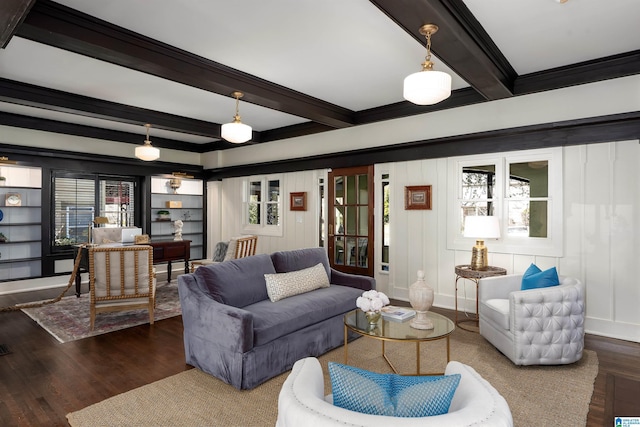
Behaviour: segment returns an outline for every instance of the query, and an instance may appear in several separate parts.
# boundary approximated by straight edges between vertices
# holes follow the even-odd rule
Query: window
[[[89,228],[95,216],[103,216],[109,219],[108,227],[114,227],[133,226],[135,215],[135,181],[131,178],[120,178],[85,175],[56,172],[53,176],[53,204],[54,208],[52,245],[55,249],[88,242]]]
[[[389,203],[390,187],[390,183],[389,174],[382,174],[382,198],[383,202],[381,220],[382,251],[381,258],[381,271],[389,271],[389,256],[390,234],[390,207]]]
[[[244,185],[245,189],[244,204],[244,232],[265,235],[282,235],[281,214],[281,205],[282,201],[281,192],[281,178],[278,176],[269,176],[267,177],[253,177],[246,180]]]
[[[449,159],[450,183],[449,194],[456,194],[449,204],[449,212],[448,247],[452,249],[469,249],[469,243],[462,237],[465,217],[471,215],[491,215],[499,217],[501,229],[501,238],[495,242],[490,242],[493,252],[499,252],[537,255],[562,256],[562,152],[560,147],[548,150],[538,150]]]

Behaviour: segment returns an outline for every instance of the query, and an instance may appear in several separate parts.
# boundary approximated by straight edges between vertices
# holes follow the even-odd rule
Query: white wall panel
[[[543,269],[556,267],[561,275],[577,276],[587,286],[587,328],[589,332],[640,342],[640,288],[633,272],[640,256],[640,232],[640,182],[637,168],[640,163],[640,146],[637,140],[614,143],[564,147],[564,196],[565,228],[564,233],[565,249],[563,257],[517,255],[505,253],[491,253],[491,242],[487,242],[490,264],[505,268],[509,274],[524,272],[532,262]],[[471,251],[446,250],[446,198],[447,162],[442,159],[400,162],[389,166],[393,172],[391,178],[394,201],[391,206],[390,296],[408,301],[408,286],[415,281],[416,270],[424,268],[428,282],[436,291],[434,305],[449,308],[454,308],[455,265],[469,264]],[[433,184],[433,211],[404,211],[404,185]],[[470,312],[475,311],[475,284],[469,282],[460,286],[458,304]]]
[[[523,273],[532,262],[544,269],[556,266],[560,274],[578,277],[587,286],[587,328],[589,332],[640,342],[640,291],[635,273],[640,256],[640,182],[637,169],[640,162],[640,145],[637,140],[615,143],[565,147],[563,156],[564,230],[564,257],[533,256],[491,252],[491,242],[487,242],[490,264],[506,268],[508,273]],[[391,184],[390,212],[391,222],[390,268],[387,293],[394,298],[408,300],[408,288],[416,279],[417,270],[424,269],[427,281],[435,290],[435,306],[454,308],[455,265],[470,263],[471,250],[447,250],[447,181],[450,176],[447,159],[427,159],[383,165],[390,172]],[[317,246],[317,177],[322,171],[307,171],[283,174],[284,237],[259,236],[258,253]],[[220,233],[225,240],[241,232],[242,178],[234,178],[222,181],[220,199],[222,220]],[[432,185],[432,210],[404,210],[404,187],[408,185]],[[468,312],[475,312],[475,283],[460,283],[458,304]],[[291,191],[307,191],[307,212],[289,212],[289,195]],[[377,239],[376,252],[381,250]]]

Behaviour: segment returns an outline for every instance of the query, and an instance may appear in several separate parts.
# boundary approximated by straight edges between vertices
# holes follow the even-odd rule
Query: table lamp
[[[464,237],[476,238],[476,244],[472,249],[471,270],[486,270],[488,266],[488,252],[487,248],[484,244],[484,239],[495,239],[500,238],[500,228],[498,218],[494,216],[465,216]]]

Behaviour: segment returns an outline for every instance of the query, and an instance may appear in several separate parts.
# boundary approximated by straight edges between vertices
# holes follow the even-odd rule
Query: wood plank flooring
[[[6,347],[10,353],[0,356],[0,426],[67,426],[66,414],[83,408],[112,396],[192,368],[185,364],[182,336],[183,329],[180,316],[108,334],[63,344],[58,342],[21,311],[13,312],[0,312],[0,344]],[[587,423],[589,427],[613,425],[613,416],[640,416],[640,344],[596,336],[588,335],[585,340],[586,348],[597,351],[599,360],[599,373],[596,379]],[[0,307],[22,302],[39,300],[56,296],[58,292],[42,291],[31,293],[0,297]],[[453,318],[453,311],[434,309],[439,312]]]

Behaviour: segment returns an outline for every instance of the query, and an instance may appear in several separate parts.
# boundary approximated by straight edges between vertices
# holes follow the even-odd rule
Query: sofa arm
[[[253,314],[243,309],[219,303],[212,299],[207,293],[203,292],[191,274],[178,275],[178,288],[181,304],[185,338],[189,336],[197,337],[202,340],[211,342],[218,347],[222,347],[232,352],[245,353],[253,348]]]
[[[478,298],[481,303],[491,299],[508,299],[510,292],[519,291],[521,288],[522,275],[505,275],[503,276],[494,276],[480,279],[478,283]]]
[[[370,290],[376,288],[376,283],[374,278],[366,276],[346,273],[331,268],[331,273],[330,282],[331,284],[347,286],[364,290]]]

